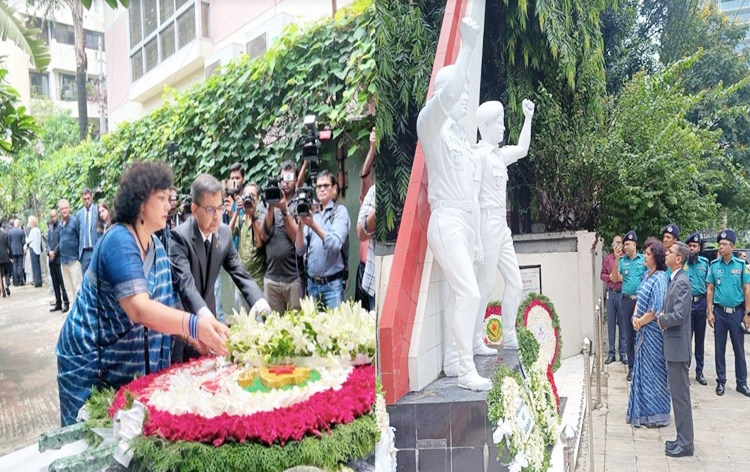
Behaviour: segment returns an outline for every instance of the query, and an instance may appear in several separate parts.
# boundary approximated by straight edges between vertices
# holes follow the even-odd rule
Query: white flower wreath
[[[523,425],[520,418],[524,417],[524,405],[527,409],[531,402],[525,390],[513,375],[508,375],[502,378],[500,389],[501,396],[500,407],[500,417],[497,428],[493,435],[493,441],[499,445],[500,455],[507,448],[508,456],[512,458],[509,467],[511,471],[516,472],[526,470],[542,472],[545,466],[545,453],[546,447],[543,429],[536,422],[536,414],[531,415],[534,421],[529,430],[528,425]]]
[[[556,401],[551,385],[544,372],[535,365],[527,372],[530,382],[530,389],[535,412],[535,419],[544,436],[544,440],[547,445],[553,445],[557,440],[560,427],[560,418],[557,412]]]
[[[540,346],[539,355],[536,363],[545,373],[549,364],[553,361],[557,346],[557,339],[555,335],[555,329],[551,318],[551,314],[541,306],[537,305],[532,307],[529,311],[526,322],[526,326],[537,340]]]

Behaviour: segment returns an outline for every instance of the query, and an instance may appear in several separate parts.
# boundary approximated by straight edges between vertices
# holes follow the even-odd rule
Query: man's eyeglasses
[[[327,189],[331,187],[331,184],[329,183],[325,184],[320,184],[316,185],[316,189],[320,190],[321,189]]]
[[[213,217],[222,207],[208,206],[203,206],[198,204],[197,206],[204,209],[209,216]]]

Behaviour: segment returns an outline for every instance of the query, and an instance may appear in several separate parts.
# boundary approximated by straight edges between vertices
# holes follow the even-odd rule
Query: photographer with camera
[[[267,268],[263,283],[265,297],[272,309],[282,314],[288,309],[299,309],[302,294],[300,284],[300,271],[302,267],[302,260],[296,253],[294,242],[298,229],[298,224],[293,215],[297,212],[297,202],[295,195],[297,189],[298,167],[292,160],[282,162],[279,178],[269,178],[269,183],[263,190],[264,199],[268,205],[268,209],[261,213],[262,228],[260,233],[261,245],[265,250]]]
[[[349,216],[345,207],[334,202],[334,197],[338,192],[337,180],[329,171],[324,170],[318,174],[315,188],[320,210],[311,215],[299,216],[299,228],[296,235],[296,246],[298,255],[307,257],[306,273],[307,283],[307,294],[315,299],[320,299],[327,308],[336,308],[344,300],[344,287],[346,280],[347,237],[351,224]]]
[[[264,275],[266,267],[265,253],[261,236],[262,232],[262,221],[258,216],[256,207],[258,200],[258,186],[253,181],[245,185],[242,193],[237,196],[236,205],[241,211],[243,216],[239,218],[240,211],[235,211],[230,226],[233,236],[238,242],[238,253],[240,260],[260,288],[263,289]],[[235,290],[235,310],[239,311],[242,306],[248,311],[248,306],[239,290]]]

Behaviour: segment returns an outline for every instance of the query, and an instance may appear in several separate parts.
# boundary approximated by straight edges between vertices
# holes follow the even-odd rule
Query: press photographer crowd
[[[146,291],[154,299],[152,292],[164,274],[148,275],[148,270],[157,266],[163,248],[173,290],[183,309],[197,319],[208,316],[220,323],[230,322],[224,312],[255,307],[260,314],[270,309],[280,313],[300,308],[300,299],[310,295],[327,308],[336,308],[344,299],[349,277],[349,229],[355,225],[358,242],[359,264],[352,268],[353,297],[369,310],[375,310],[374,244],[375,216],[375,186],[372,172],[375,153],[375,128],[369,135],[369,150],[360,173],[359,213],[356,221],[351,221],[348,210],[338,199],[343,193],[340,180],[346,177],[342,167],[334,172],[321,168],[320,143],[330,138],[330,130],[318,131],[314,116],[307,116],[299,142],[300,160],[285,160],[262,184],[245,180],[245,163],[233,163],[226,178],[201,173],[191,184],[189,193],[182,196],[174,186],[172,170],[164,163],[135,162],[122,175],[113,206],[100,199],[101,194],[86,187],[81,191],[82,207],[73,214],[70,201],[63,199],[49,212],[46,235],[42,235],[36,216],[29,216],[25,228],[19,218],[0,223],[0,287],[3,297],[11,296],[12,288],[27,284],[26,262],[30,263],[33,287],[42,287],[42,264],[48,267],[50,295],[54,294],[50,311],[67,312],[78,304],[80,310],[97,309],[104,290],[114,290],[115,302],[121,302],[125,296]],[[110,232],[128,236],[142,268],[126,267],[122,260],[110,269],[91,265],[92,257],[104,239],[119,239]],[[234,306],[225,308],[221,298],[222,284],[221,269],[228,274],[234,288]],[[174,350],[173,355],[193,356],[207,347],[183,335],[188,340]],[[93,281],[92,293],[86,293],[86,279]],[[123,271],[141,272],[135,280]],[[106,264],[106,254],[101,254],[98,264]],[[189,334],[187,328],[175,334]],[[107,282],[97,287],[96,280]]]

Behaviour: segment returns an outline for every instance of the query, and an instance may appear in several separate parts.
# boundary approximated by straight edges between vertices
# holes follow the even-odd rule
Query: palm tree
[[[88,131],[88,113],[86,88],[87,78],[87,57],[85,51],[85,36],[83,26],[84,9],[90,9],[93,0],[26,0],[29,5],[42,7],[48,19],[52,18],[55,11],[60,8],[69,8],[72,14],[74,31],[74,46],[76,53],[76,79],[79,131],[80,140],[86,139]],[[114,9],[119,5],[127,8],[130,0],[103,0]]]
[[[50,55],[42,39],[36,38],[40,30],[33,28],[27,28],[22,23],[15,15],[16,13],[14,9],[6,3],[6,0],[0,0],[0,40],[8,40],[14,43],[22,50],[30,55],[32,64],[36,70],[44,70],[50,62]]]

